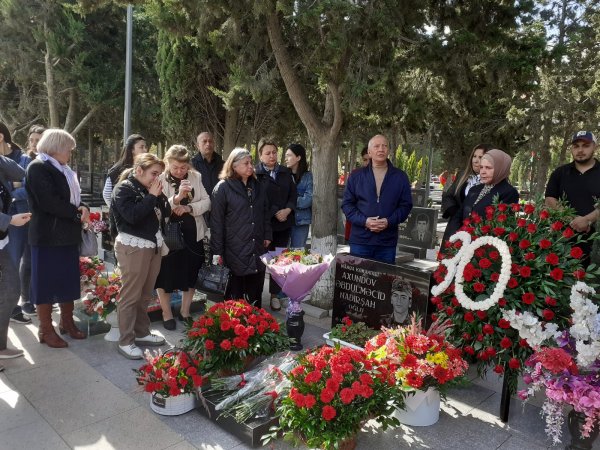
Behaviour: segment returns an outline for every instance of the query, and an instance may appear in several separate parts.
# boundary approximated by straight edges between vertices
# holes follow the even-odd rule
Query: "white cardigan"
[[[188,178],[194,190],[194,196],[192,200],[189,204],[192,208],[192,215],[195,219],[197,232],[197,241],[201,240],[205,237],[207,230],[207,226],[202,215],[206,212],[210,210],[211,205],[210,198],[203,185],[201,179],[201,173],[191,169],[188,172]],[[166,181],[166,173],[162,173],[159,178],[162,183],[163,188],[163,192],[168,198],[171,208],[175,207],[174,199],[175,193],[174,189],[168,181]]]

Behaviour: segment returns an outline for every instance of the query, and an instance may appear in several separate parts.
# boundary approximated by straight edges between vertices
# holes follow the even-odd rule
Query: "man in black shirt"
[[[597,146],[596,138],[591,131],[578,131],[572,138],[571,152],[573,157],[573,162],[559,167],[553,171],[546,187],[545,198],[545,205],[551,208],[556,208],[560,199],[564,198],[576,212],[577,216],[569,224],[575,231],[587,234],[591,232],[598,217],[598,212],[595,208],[595,204],[600,198],[600,162],[594,156]],[[589,243],[583,247],[584,253],[589,254],[592,245]]]

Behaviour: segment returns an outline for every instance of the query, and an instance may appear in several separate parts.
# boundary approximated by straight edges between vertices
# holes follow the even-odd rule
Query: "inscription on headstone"
[[[332,320],[332,327],[341,322],[342,318],[346,316],[357,322],[364,322],[371,328],[378,329],[382,326],[405,325],[409,323],[411,314],[416,311],[424,320],[427,316],[431,276],[431,272],[402,265],[391,265],[361,258],[342,253],[336,256],[335,281]]]

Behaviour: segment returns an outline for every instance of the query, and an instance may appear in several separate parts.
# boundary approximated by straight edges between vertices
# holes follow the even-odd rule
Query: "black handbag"
[[[200,269],[196,285],[197,290],[223,295],[225,294],[230,277],[230,269],[222,265],[205,265]]]
[[[164,227],[164,241],[170,252],[183,249],[185,246],[185,242],[183,237],[183,233],[181,229],[181,222],[177,222],[167,221]]]

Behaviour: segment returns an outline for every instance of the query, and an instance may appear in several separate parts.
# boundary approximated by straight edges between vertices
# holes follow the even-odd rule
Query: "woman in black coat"
[[[461,207],[448,224],[446,233],[451,230],[449,237],[460,229],[464,219],[468,218],[473,212],[477,213],[481,217],[485,218],[485,208],[493,203],[495,198],[498,197],[498,203],[511,204],[519,202],[519,193],[507,180],[509,175],[512,161],[510,156],[501,150],[497,149],[490,150],[482,157],[479,172],[481,183],[470,190]]]
[[[68,333],[72,339],[82,339],[87,336],[76,327],[73,319],[74,301],[80,298],[79,250],[82,226],[89,221],[89,210],[81,201],[81,191],[77,177],[67,164],[76,144],[74,138],[64,130],[56,129],[45,130],[37,146],[38,156],[29,165],[26,172],[26,188],[32,217],[29,228],[29,243],[31,247],[31,302],[36,305],[40,322],[39,335],[40,343],[45,343],[50,347],[57,348],[68,347],[67,343],[56,334],[52,324],[52,303],[60,303],[61,315],[59,327],[61,334]]]
[[[294,210],[297,202],[297,191],[291,170],[278,164],[278,150],[276,145],[263,139],[259,144],[258,149],[260,162],[256,167],[256,175],[259,181],[266,186],[270,207],[270,218],[273,238],[268,250],[274,250],[278,247],[288,247],[292,228],[295,224]],[[271,296],[270,305],[271,309],[276,311],[282,309],[278,296],[281,292],[281,287],[270,278],[269,289]]]
[[[225,163],[220,176],[221,181],[216,185],[212,195],[211,218],[211,250],[214,256],[213,261],[218,261],[222,256],[223,264],[231,270],[231,278],[224,298],[231,299],[245,298],[252,304],[260,308],[264,281],[265,267],[259,257],[265,253],[272,239],[269,204],[265,186],[256,179],[250,153],[242,148],[236,148],[231,153]]]
[[[467,161],[465,169],[459,175],[454,182],[452,182],[442,195],[441,209],[443,218],[448,219],[448,225],[460,209],[471,188],[480,184],[479,174],[480,168],[480,162],[483,155],[493,147],[489,144],[479,144],[473,148]],[[449,226],[447,226],[442,242],[445,242],[456,230]]]

